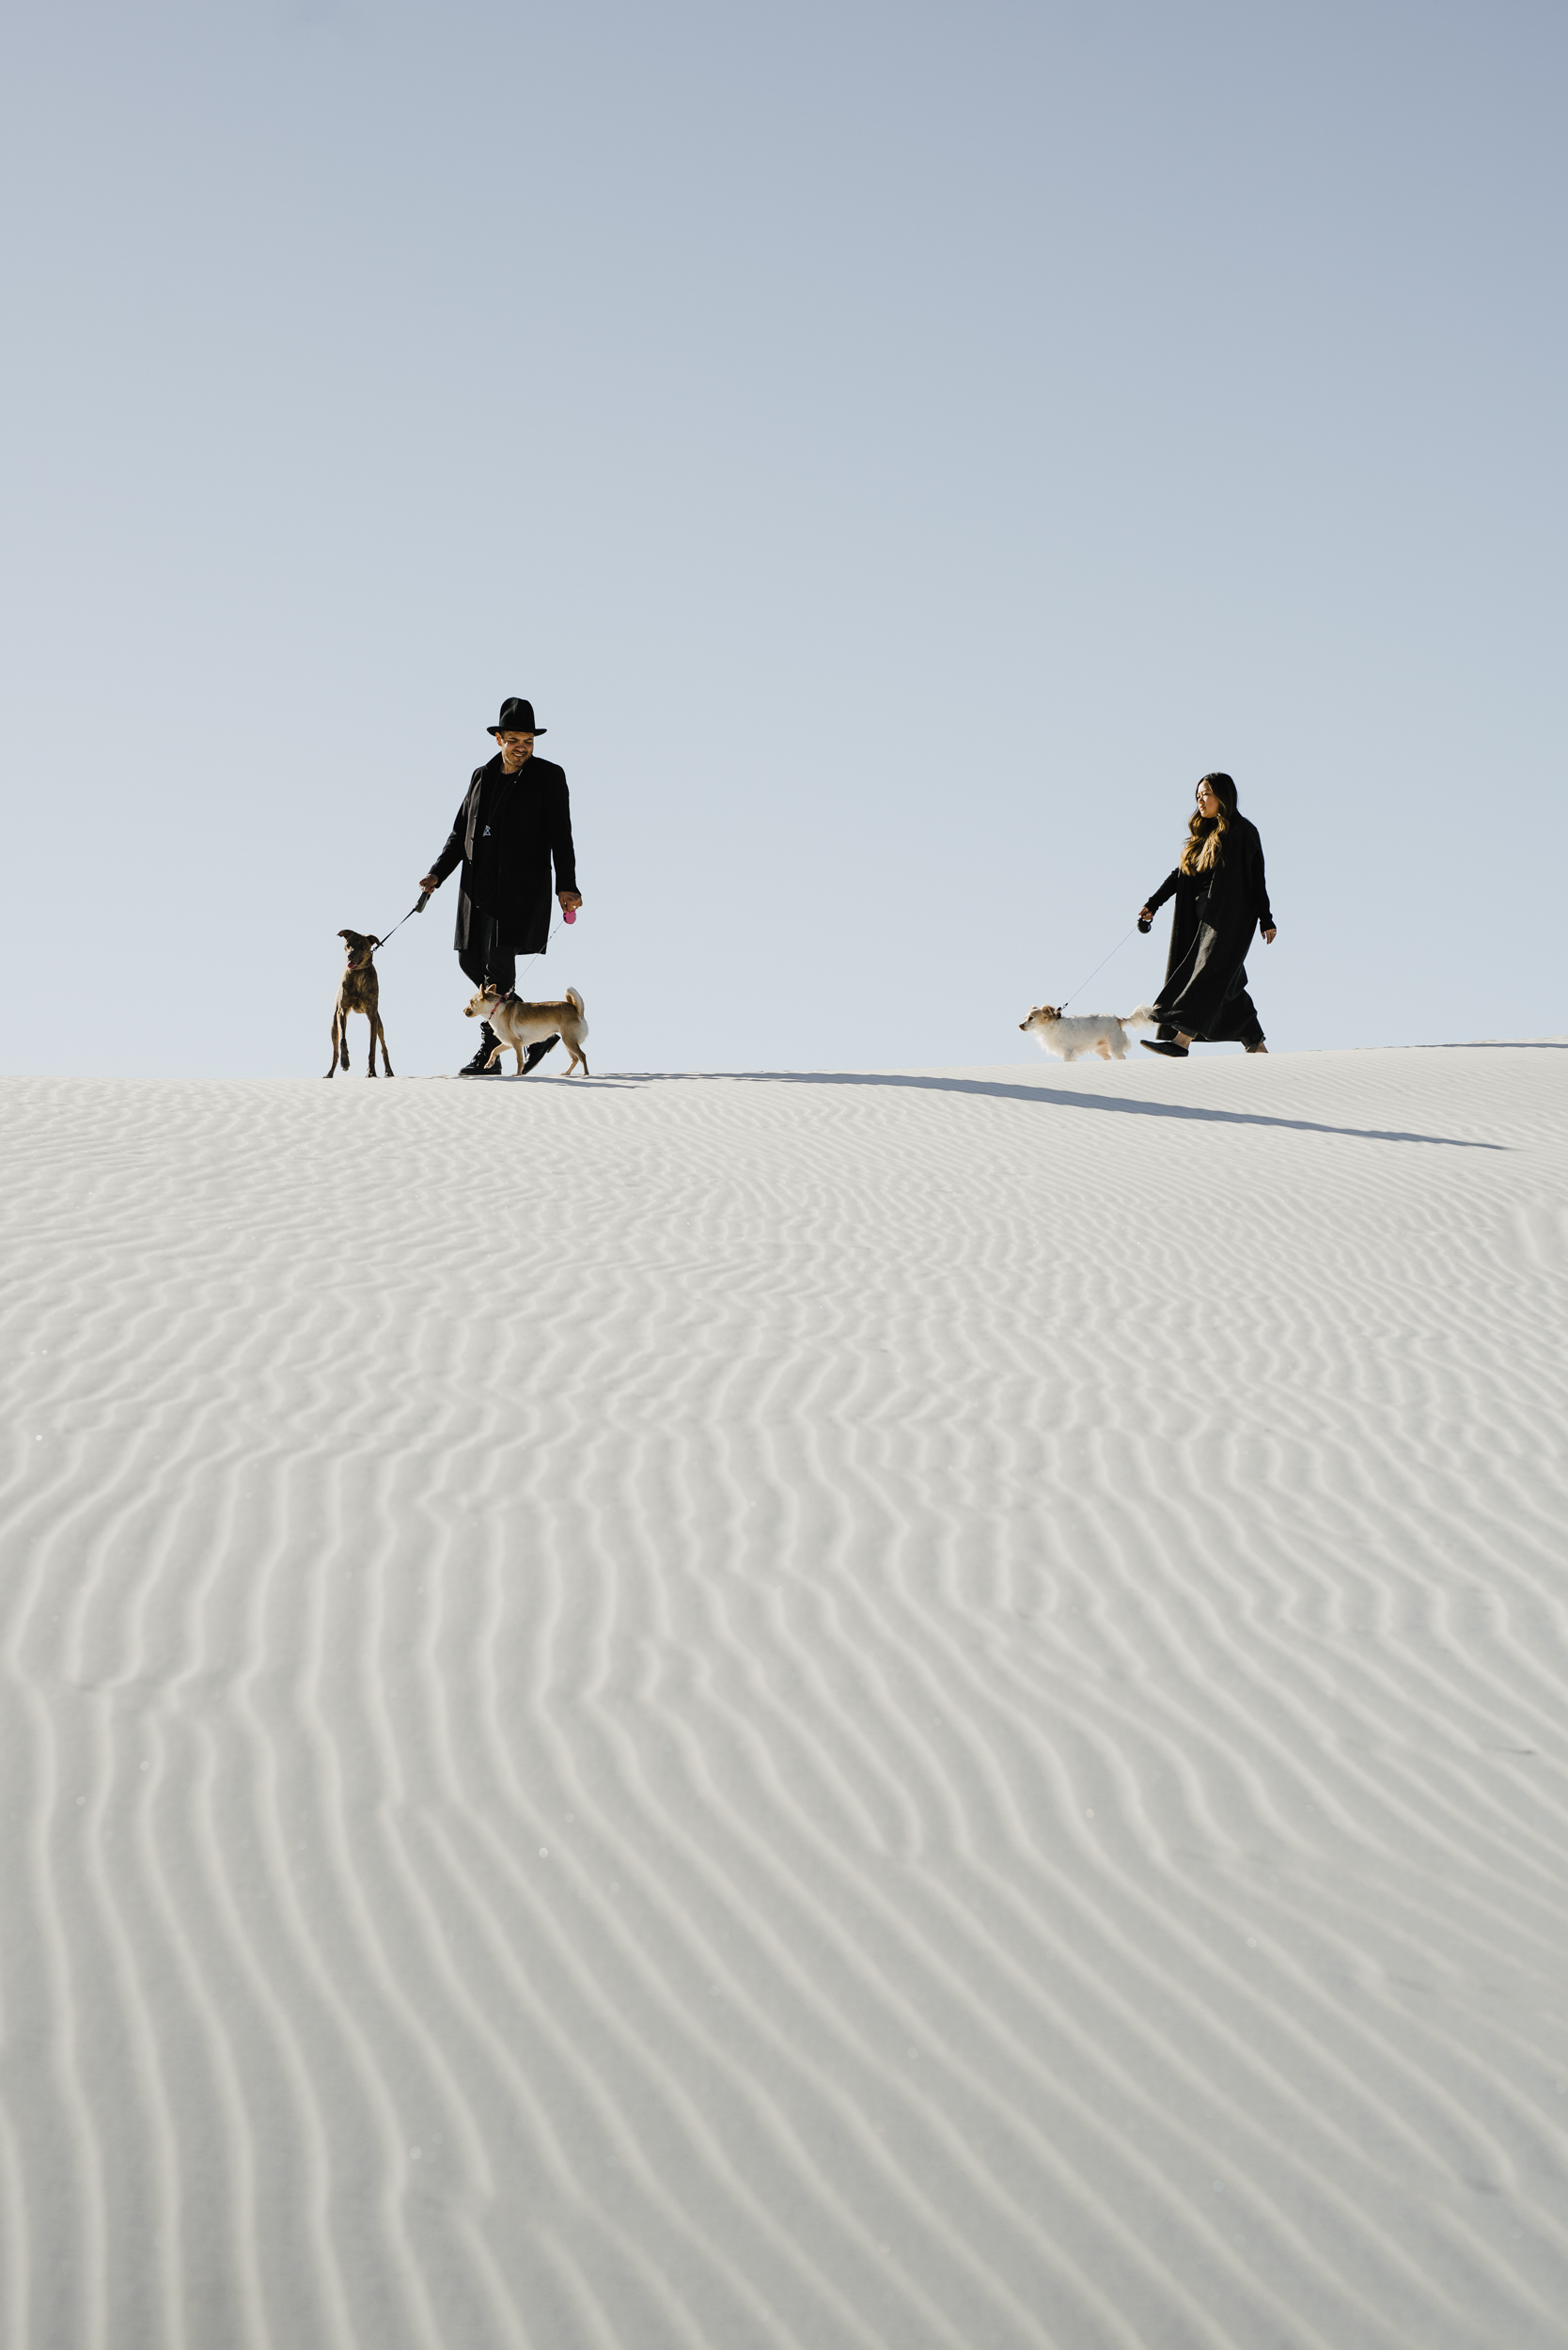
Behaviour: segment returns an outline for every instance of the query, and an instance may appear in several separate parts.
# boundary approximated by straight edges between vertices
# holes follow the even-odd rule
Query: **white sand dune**
[[[1568,2345],[1567,1051],[1548,1045],[915,1074],[615,1078],[494,1084],[8,1082],[0,1837],[0,2342],[28,2350],[1459,2350]]]

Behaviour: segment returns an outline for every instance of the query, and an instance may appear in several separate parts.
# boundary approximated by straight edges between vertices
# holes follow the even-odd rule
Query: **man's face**
[[[505,768],[512,773],[533,754],[535,738],[532,733],[507,731],[498,734],[496,738]]]

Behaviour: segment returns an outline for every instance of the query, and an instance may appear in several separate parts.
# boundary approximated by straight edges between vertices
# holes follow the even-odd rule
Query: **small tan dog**
[[[526,1002],[514,996],[503,999],[496,985],[491,981],[465,1005],[465,1017],[486,1019],[500,1040],[487,1066],[497,1067],[506,1049],[516,1052],[518,1073],[523,1074],[525,1047],[558,1034],[572,1056],[566,1074],[571,1075],[579,1063],[584,1074],[591,1073],[581,1047],[588,1032],[583,1000],[575,989],[568,989],[562,1001]]]
[[[377,937],[342,929],[338,934],[346,943],[347,965],[338,989],[332,1023],[333,1058],[325,1076],[332,1079],[340,1061],[345,1071],[351,1066],[346,1032],[349,1013],[361,1012],[368,1018],[370,1032],[368,1075],[374,1079],[376,1044],[379,1038],[384,1073],[388,1078],[393,1076],[379,1010],[379,979],[371,957],[381,942]]]
[[[1126,1028],[1159,1026],[1152,1007],[1145,1005],[1127,1015],[1085,1015],[1065,1017],[1058,1008],[1046,1004],[1033,1009],[1019,1028],[1035,1034],[1043,1048],[1069,1064],[1081,1053],[1095,1050],[1104,1060],[1124,1060],[1127,1049]]]

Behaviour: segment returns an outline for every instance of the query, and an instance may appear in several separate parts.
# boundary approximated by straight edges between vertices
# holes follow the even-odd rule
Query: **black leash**
[[[414,907],[383,937],[378,938],[368,960],[372,960],[375,951],[385,945],[392,935],[415,914],[422,913],[431,893],[422,891]]]

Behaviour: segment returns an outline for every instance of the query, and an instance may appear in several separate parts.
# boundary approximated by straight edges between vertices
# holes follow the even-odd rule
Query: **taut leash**
[[[374,951],[385,945],[393,934],[415,914],[422,913],[431,893],[422,891],[414,906],[384,936],[377,939],[375,947],[371,948],[368,960],[373,960]]]
[[[1134,934],[1136,931],[1140,929],[1144,926],[1138,921],[1117,944],[1110,952],[1062,1002],[1058,1010],[1064,1013],[1067,1006],[1090,982],[1114,957]]]

